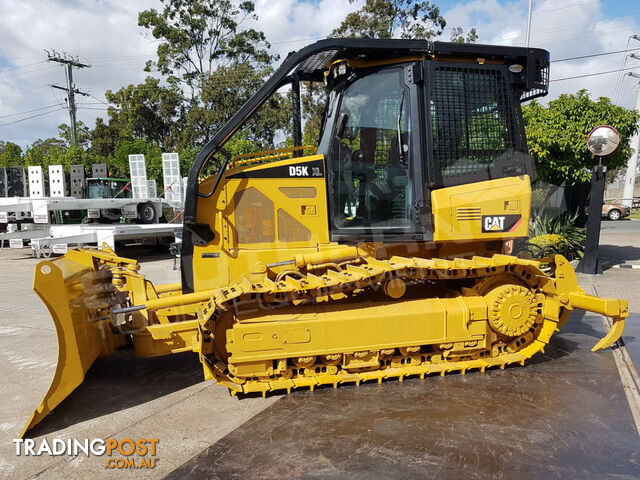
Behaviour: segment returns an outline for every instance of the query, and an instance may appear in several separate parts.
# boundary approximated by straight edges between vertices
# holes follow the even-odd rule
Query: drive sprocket
[[[537,305],[535,296],[530,289],[520,285],[512,284],[504,284],[494,288],[485,295],[488,307],[488,311],[489,323],[492,329],[498,333],[510,337],[516,337],[523,334],[530,329],[536,320],[537,310]]]

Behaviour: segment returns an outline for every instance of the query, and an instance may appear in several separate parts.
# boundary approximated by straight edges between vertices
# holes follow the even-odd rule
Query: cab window
[[[334,226],[338,228],[363,227],[404,227],[409,224],[412,199],[409,174],[410,138],[409,94],[403,80],[403,70],[399,68],[388,68],[354,80],[343,89],[339,108],[329,114],[335,117],[328,156],[331,172],[332,214]]]

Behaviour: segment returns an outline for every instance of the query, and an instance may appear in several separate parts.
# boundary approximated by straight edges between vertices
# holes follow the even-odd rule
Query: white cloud
[[[573,1],[569,3],[537,0],[533,11],[530,46],[550,50],[552,60],[621,50],[625,49],[629,36],[640,32],[640,25],[634,21],[634,15],[617,18],[606,18],[606,11],[599,0]],[[502,3],[495,0],[478,0],[455,6],[443,13],[450,26],[462,23],[467,27],[476,26],[479,36],[478,42],[507,45],[525,45],[528,1],[524,0],[508,3]],[[573,93],[582,88],[589,90],[593,98],[603,96],[611,98],[626,108],[633,108],[635,99],[634,83],[627,76],[621,89],[617,90],[616,85],[622,78],[622,74],[607,74],[551,83],[550,95],[542,101],[548,101],[564,93]],[[551,80],[619,69],[625,54],[617,54],[551,64]],[[628,59],[626,67],[636,64],[640,73],[640,61]],[[640,47],[640,42],[632,41],[631,46]]]
[[[41,110],[15,117],[10,115],[64,102],[64,92],[50,89],[49,83],[65,84],[64,70],[57,64],[45,62],[45,49],[54,49],[59,52],[68,52],[91,64],[91,68],[74,70],[74,79],[78,88],[103,100],[106,89],[116,90],[125,85],[142,82],[147,74],[143,70],[145,61],[155,57],[156,44],[137,23],[138,12],[151,7],[162,9],[160,0],[138,0],[134,2],[124,2],[120,0],[95,0],[70,2],[63,0],[3,0],[0,4],[0,89],[0,124],[49,111]],[[358,3],[350,4],[344,0],[256,0],[256,11],[260,20],[252,26],[265,32],[274,52],[284,58],[286,54],[328,34],[348,12],[358,7]],[[33,119],[0,128],[0,140],[8,140],[26,146],[38,138],[57,136],[57,125],[68,122],[68,114],[65,109]],[[92,127],[97,116],[106,117],[106,112],[100,109],[106,107],[93,97],[76,97],[85,106],[78,111],[78,118]],[[9,68],[2,67],[6,62],[10,64]]]
[[[145,75],[142,69],[145,59],[151,58],[156,46],[142,35],[142,30],[137,25],[137,11],[159,4],[154,0],[123,2],[116,0],[73,2],[40,0],[28,2],[17,0],[3,0],[0,4],[0,58],[10,63],[13,68],[0,69],[0,83],[3,93],[0,97],[0,118],[0,125],[24,117],[8,115],[64,102],[65,92],[51,89],[50,84],[65,84],[64,69],[58,64],[45,61],[46,55],[44,49],[66,52],[79,56],[81,61],[92,63],[92,68],[74,70],[74,79],[78,88],[103,100],[105,89],[117,89],[124,85],[142,81]],[[65,109],[33,119],[0,128],[0,139],[13,141],[24,146],[39,138],[57,136],[57,125],[68,122],[68,115]],[[106,115],[104,111],[80,108],[77,117],[91,126],[97,116]],[[78,97],[78,102],[91,109],[106,107],[92,97]]]

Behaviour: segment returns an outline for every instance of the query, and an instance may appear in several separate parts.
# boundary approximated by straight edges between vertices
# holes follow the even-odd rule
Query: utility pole
[[[627,206],[632,207],[635,187],[636,169],[637,171],[640,145],[640,120],[639,123],[638,128],[630,140],[630,146],[633,151],[628,161],[625,177],[622,203]],[[635,110],[640,112],[640,85],[639,83],[636,99]],[[629,72],[628,75],[632,77],[640,79],[640,75]]]
[[[530,35],[532,18],[533,0],[529,0],[528,17],[527,27],[526,40],[526,47],[528,48],[530,44]]]
[[[79,91],[73,83],[73,67],[80,68],[91,67],[87,64],[80,63],[78,57],[74,57],[65,53],[60,54],[54,50],[52,54],[46,50],[47,56],[47,60],[59,63],[65,65],[66,71],[67,86],[66,88],[55,85],[50,86],[67,92],[67,100],[70,119],[71,137],[71,142],[77,146],[76,106],[75,103],[75,94],[89,96],[89,93]]]
[[[633,207],[633,200],[635,187],[636,171],[638,166],[638,162],[640,146],[640,119],[639,122],[638,129],[630,140],[630,146],[633,151],[628,161],[625,176],[623,195],[622,204],[631,208]],[[636,99],[635,110],[640,112],[640,82],[639,84]],[[640,79],[640,75],[630,72],[627,74],[634,78]],[[638,56],[632,53],[630,57],[636,60],[640,60]],[[632,35],[632,39],[640,41],[640,37],[637,35]]]

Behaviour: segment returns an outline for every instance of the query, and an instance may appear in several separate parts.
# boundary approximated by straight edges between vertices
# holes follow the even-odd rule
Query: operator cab
[[[215,259],[220,250],[242,255],[277,250],[284,256],[302,248],[317,249],[329,244],[373,242],[405,244],[470,241],[489,242],[526,235],[530,187],[528,177],[533,169],[527,151],[520,103],[548,93],[549,52],[539,49],[393,39],[325,39],[290,54],[273,75],[198,153],[189,176],[185,197],[182,276],[184,293],[194,291],[195,278],[203,274],[193,270],[194,254]],[[232,157],[223,146],[283,86],[291,90],[293,147]],[[303,157],[301,112],[300,83],[325,83],[327,99],[317,152]],[[209,160],[218,159],[217,173],[205,179]],[[280,187],[296,190],[285,196]],[[313,190],[313,196],[302,196],[302,191]]]
[[[513,77],[520,74],[523,66],[504,63],[441,61],[430,59],[387,59],[381,67],[379,59],[373,62],[344,60],[334,63],[326,75],[329,90],[324,122],[317,152],[324,155],[327,163],[332,240],[369,237],[377,239],[428,239],[430,232],[430,190],[445,187],[531,173],[532,167],[527,152],[520,108],[522,90],[513,85]]]
[[[394,66],[380,70],[344,75],[341,82],[331,91],[325,116],[325,122],[317,153],[323,154],[331,172],[329,184],[333,225],[336,229],[365,228],[405,228],[410,225],[413,196],[410,179],[411,114],[408,88],[403,82],[403,67]],[[343,71],[347,71],[346,62],[341,64]]]
[[[87,198],[91,199],[108,198],[132,198],[132,192],[130,188],[130,179],[110,178],[89,178],[86,180],[87,192]]]

